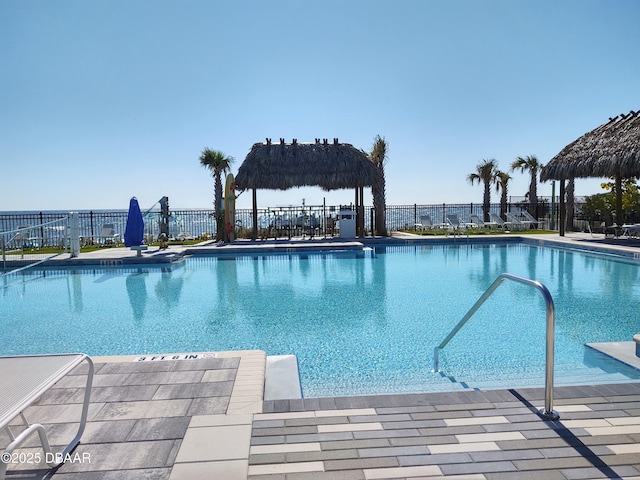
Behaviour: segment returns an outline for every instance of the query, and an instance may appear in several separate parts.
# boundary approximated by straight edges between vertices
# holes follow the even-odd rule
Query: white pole
[[[74,258],[79,256],[80,250],[80,238],[79,217],[78,212],[70,212],[70,237],[71,257]]]

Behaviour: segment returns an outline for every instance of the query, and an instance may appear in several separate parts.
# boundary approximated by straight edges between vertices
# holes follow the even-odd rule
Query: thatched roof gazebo
[[[622,178],[640,177],[640,111],[630,111],[628,115],[622,114],[613,118],[609,118],[608,122],[583,135],[562,149],[557,155],[553,157],[541,171],[540,181],[556,179],[560,180],[560,215],[561,236],[564,233],[564,181],[573,178],[600,177],[614,177],[616,184],[616,222],[622,224],[621,182]]]
[[[335,137],[332,144],[326,140],[315,139],[315,143],[299,143],[294,138],[291,143],[287,143],[281,138],[279,144],[267,139],[265,143],[255,143],[237,172],[235,180],[237,190],[253,189],[253,239],[257,238],[257,210],[256,189],[286,190],[294,187],[311,186],[318,186],[326,190],[346,189],[351,188],[356,189],[356,206],[358,231],[362,232],[360,225],[364,226],[363,188],[375,185],[381,181],[381,175],[366,153],[346,143],[339,143]]]

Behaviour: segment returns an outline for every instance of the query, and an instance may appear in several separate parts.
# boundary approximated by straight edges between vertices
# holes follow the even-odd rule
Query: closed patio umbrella
[[[136,197],[131,197],[130,202],[127,220],[124,236],[124,242],[126,247],[138,246],[142,245],[144,237],[144,222],[140,208]]]

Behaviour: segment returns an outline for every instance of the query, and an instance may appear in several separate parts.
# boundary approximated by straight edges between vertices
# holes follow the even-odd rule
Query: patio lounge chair
[[[504,223],[513,230],[524,230],[525,226],[526,225],[522,222],[516,217],[511,213],[506,213],[507,221]]]
[[[447,214],[446,219],[454,233],[459,233],[463,230],[467,231],[467,226],[460,218],[457,214]]]
[[[523,218],[524,216],[524,220],[522,220],[522,223],[526,225],[532,225],[537,227],[539,223],[540,222],[527,211],[523,209],[522,214]]]
[[[487,227],[488,226],[478,215],[474,214],[473,214],[471,215],[470,216],[470,223],[477,228],[482,229]]]
[[[37,431],[45,454],[41,458],[52,467],[57,467],[78,444],[86,426],[94,369],[93,363],[90,357],[84,354],[62,354],[58,355],[44,355],[0,357],[0,430],[5,429],[9,434],[11,442],[4,451],[2,458],[8,457]],[[52,453],[45,428],[37,423],[29,425],[23,412],[68,373],[85,361],[89,365],[82,409],[76,435],[61,453]],[[22,418],[24,429],[19,435],[14,435],[12,429],[18,428],[11,422],[18,416]],[[4,480],[10,462],[0,461],[0,480]]]
[[[420,218],[420,223],[416,223],[415,225],[415,229],[418,230],[432,229],[434,226],[430,217],[430,215],[421,215]]]
[[[7,242],[9,248],[21,250],[24,248],[29,248],[31,245],[30,241],[32,226],[22,226],[12,238]]]
[[[115,232],[115,225],[112,223],[105,223],[102,227],[100,234],[97,238],[97,242],[102,245],[109,244],[119,244],[120,235]]]
[[[507,223],[498,215],[494,213],[490,213],[491,223],[500,228],[504,231],[507,227]]]
[[[628,238],[639,238],[640,236],[640,224],[624,224],[621,228],[622,232],[622,236],[626,236]]]

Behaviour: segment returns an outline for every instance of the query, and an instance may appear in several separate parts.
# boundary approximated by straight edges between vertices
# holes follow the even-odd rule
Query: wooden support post
[[[559,236],[565,236],[566,209],[565,188],[565,179],[560,179],[560,192],[559,223],[560,221],[559,228]]]
[[[359,192],[360,204],[358,208],[359,218],[360,222],[359,227],[359,236],[364,238],[365,234],[365,222],[364,199],[364,187],[359,187]]]
[[[357,238],[359,235],[359,220],[358,216],[359,212],[358,210],[359,198],[359,190],[357,186],[355,189],[355,198],[354,202],[355,214],[355,234]]]
[[[253,224],[252,233],[252,241],[255,241],[257,239],[258,227],[257,203],[257,197],[256,190],[254,187],[252,190],[252,226]]]

